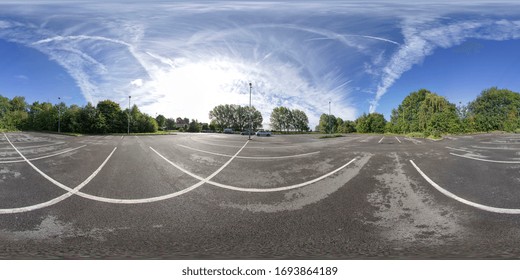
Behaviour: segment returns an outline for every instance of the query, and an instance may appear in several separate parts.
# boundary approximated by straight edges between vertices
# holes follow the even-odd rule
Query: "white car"
[[[272,135],[270,131],[266,131],[260,130],[256,132],[256,136],[266,136],[268,137]]]

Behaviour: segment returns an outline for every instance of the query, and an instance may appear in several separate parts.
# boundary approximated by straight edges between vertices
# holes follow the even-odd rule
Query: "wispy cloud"
[[[65,2],[48,3],[37,1],[30,5],[0,5],[0,38],[35,48],[44,53],[63,67],[76,82],[87,102],[96,102],[109,98],[126,107],[129,95],[146,112],[152,115],[159,113],[172,117],[183,116],[206,121],[210,110],[218,104],[232,103],[245,105],[249,103],[249,82],[253,82],[253,105],[260,109],[267,124],[272,109],[277,105],[301,109],[308,112],[312,127],[317,124],[320,114],[328,112],[329,100],[335,115],[352,120],[370,105],[369,111],[375,111],[379,101],[401,75],[439,48],[447,48],[458,45],[470,38],[501,40],[518,38],[519,22],[500,15],[508,10],[502,8],[493,16],[483,18],[479,13],[484,6],[464,4],[451,5],[429,4],[414,6],[407,2],[395,3],[360,3],[335,1],[279,2],[235,2],[219,1],[211,5],[188,1],[121,4],[117,2],[91,2],[72,5]],[[470,12],[472,19],[452,20],[449,15],[462,10]]]
[[[26,81],[29,80],[29,77],[25,75],[19,74],[21,75],[15,75],[14,77],[17,79]]]
[[[411,17],[403,20],[402,27],[402,32],[404,36],[404,43],[395,54],[393,54],[386,66],[382,70],[381,79],[377,89],[375,98],[370,103],[370,112],[374,112],[378,106],[378,102],[391,86],[400,78],[402,74],[410,70],[413,66],[422,62],[424,58],[432,54],[436,48],[448,48],[459,45],[469,39],[502,40],[520,39],[520,25],[516,22],[503,19],[499,20],[486,19],[472,20],[465,20],[443,23],[441,18],[428,19]]]

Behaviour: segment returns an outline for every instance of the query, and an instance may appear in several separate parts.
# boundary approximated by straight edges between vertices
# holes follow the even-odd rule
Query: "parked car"
[[[268,137],[272,135],[270,131],[269,131],[260,130],[256,132],[256,136],[266,136]]]
[[[247,129],[245,130],[244,130],[239,134],[244,135],[254,135],[254,132]]]
[[[233,134],[234,133],[233,129],[229,128],[225,128],[223,132],[223,133],[228,134]]]

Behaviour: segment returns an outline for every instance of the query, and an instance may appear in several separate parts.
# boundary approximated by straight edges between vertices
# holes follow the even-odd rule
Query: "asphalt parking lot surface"
[[[320,139],[315,135],[276,135],[272,137],[254,137],[249,142],[247,136],[215,134],[185,134],[158,136],[85,136],[78,137],[28,132],[0,134],[0,258],[92,258],[245,259],[310,258],[331,259],[520,258],[520,134],[486,134],[448,137],[440,141],[383,135],[348,135],[338,138]]]

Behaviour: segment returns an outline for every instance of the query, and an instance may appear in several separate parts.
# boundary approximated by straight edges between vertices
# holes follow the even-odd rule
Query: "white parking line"
[[[121,136],[121,140],[125,137],[123,136],[125,135]]]
[[[506,147],[502,146],[496,147],[487,147],[481,146],[471,145],[472,148],[482,150],[502,150],[509,151],[507,150],[515,151],[519,151],[519,149],[517,148]]]
[[[409,160],[422,177],[436,189],[440,192],[448,197],[456,200],[466,205],[474,207],[485,211],[502,214],[520,214],[520,209],[516,209],[502,208],[492,207],[476,203],[462,198],[444,189],[437,184],[432,180],[411,160]]]
[[[207,145],[223,147],[237,148],[241,146],[233,145],[225,145],[219,144],[209,143],[202,141],[194,139],[191,137],[189,138],[195,142],[196,142]],[[298,146],[294,146],[286,145],[287,146],[283,146],[277,147],[279,146],[272,146],[268,148],[284,148],[282,149],[289,148],[293,148]],[[247,149],[265,149],[265,147],[247,147]]]
[[[258,188],[243,188],[227,185],[212,181],[207,178],[206,183],[219,187],[232,190],[246,192],[275,192],[289,190],[306,186],[319,181],[334,174],[339,171],[343,169],[349,165],[357,159],[356,157],[344,165],[324,175],[309,181],[298,184],[293,185],[284,187],[262,189]],[[150,147],[153,151],[166,161],[183,172],[197,179],[202,179],[201,177],[194,174],[180,167],[172,162],[152,148]]]
[[[378,143],[381,143],[385,137],[383,136],[379,141]]]
[[[188,171],[183,169],[176,165],[173,165],[189,175],[194,177],[200,180],[199,182],[183,190],[165,195],[155,197],[139,199],[119,199],[109,198],[88,194],[78,191],[73,193],[84,198],[96,201],[115,204],[137,204],[155,202],[164,200],[179,196],[189,192],[208,182],[212,178],[222,171],[235,157],[237,155],[241,152],[248,142],[247,141],[238,152],[221,167],[211,175],[205,178],[193,174]],[[151,149],[162,157],[159,153],[157,153],[154,149],[150,147]],[[172,162],[169,163],[173,164]]]
[[[78,192],[77,195],[93,200],[103,202],[117,204],[134,204],[147,203],[159,201],[164,200],[178,196],[189,192],[197,188],[207,182],[219,173],[242,151],[249,141],[247,141],[237,153],[231,158],[221,167],[211,175],[205,178],[196,175],[188,172],[176,165],[169,161],[152,148],[150,146],[150,149],[166,160],[177,168],[189,175],[194,177],[200,180],[199,182],[187,188],[180,191],[165,195],[161,196],[154,197],[141,199],[116,199],[97,196]]]
[[[422,143],[422,141],[415,139],[407,137],[404,138],[404,139],[412,142],[417,145],[420,143]]]
[[[73,195],[77,195],[81,197],[96,201],[117,204],[133,204],[154,202],[167,199],[181,195],[193,190],[207,182],[219,173],[244,149],[248,142],[246,142],[238,152],[221,167],[211,175],[205,178],[200,177],[187,171],[182,169],[178,166],[174,165],[175,167],[179,168],[184,172],[200,180],[199,182],[186,189],[166,195],[149,198],[139,199],[116,199],[97,196],[84,193],[79,190],[81,189],[93,179],[108,161],[117,148],[116,146],[112,152],[98,169],[82,183],[75,188],[72,189],[50,177],[35,166],[29,161],[17,150],[15,146],[11,144],[16,151],[23,157],[30,166],[46,179],[55,185],[67,191],[67,193],[59,197],[47,202],[31,206],[9,209],[0,209],[0,214],[25,212],[49,206],[59,202]]]
[[[470,151],[466,149],[466,150],[464,149],[454,148],[446,146],[445,148],[452,150],[465,152],[470,153],[473,151]]]
[[[450,153],[451,155],[460,157],[474,160],[488,162],[496,163],[509,164],[520,164],[520,161],[506,161],[492,160],[477,158],[472,157],[464,155],[454,154],[456,153]]]
[[[313,155],[320,153],[320,151],[316,151],[316,152],[307,153],[294,155],[285,156],[267,157],[254,157],[242,156],[238,156],[235,158],[244,159],[262,160],[281,159],[303,157]],[[198,149],[186,146],[181,144],[176,144],[179,146],[188,149],[200,152],[219,156],[228,157],[233,157],[230,155],[222,154]]]
[[[272,188],[263,188],[265,189],[258,188],[244,188],[227,185],[211,181],[208,181],[209,184],[219,187],[231,190],[245,192],[251,192],[255,193],[264,192],[262,193],[269,192],[276,192],[289,190],[299,188],[315,183],[328,177],[338,172],[346,167],[356,160],[358,158],[355,158],[350,161],[342,166],[326,174],[312,180],[305,182],[289,186],[284,187]]]
[[[0,214],[9,214],[25,212],[31,211],[42,208],[50,206],[62,201],[67,198],[74,194],[79,193],[79,190],[89,183],[101,170],[105,165],[113,154],[117,148],[116,146],[105,160],[90,176],[77,186],[73,189],[72,189],[57,181],[52,178],[39,169],[35,166],[21,154],[19,150],[13,145],[4,133],[4,135],[10,144],[31,167],[45,178],[55,185],[67,191],[67,193],[46,202],[41,203],[29,206],[14,208],[4,209],[0,209]]]
[[[396,140],[400,143],[402,143],[399,138],[395,137]]]
[[[64,150],[60,152],[44,156],[33,158],[28,159],[29,161],[33,161],[43,159],[52,157],[56,156],[76,150],[86,147],[88,145],[85,145],[78,147]],[[26,159],[22,159],[20,160],[1,161],[0,160],[0,164],[15,163],[24,162],[25,160]]]
[[[17,148],[21,150],[25,149],[34,148],[39,148],[51,146],[60,145],[65,144],[65,142],[58,142],[56,143],[46,144],[42,145],[28,146],[22,146]],[[11,147],[3,147],[5,148],[0,148],[1,149],[11,149]]]
[[[516,142],[501,141],[497,141],[495,142],[481,142],[479,143],[484,144],[501,145],[520,145],[520,143]]]

